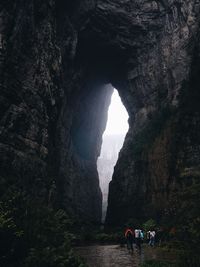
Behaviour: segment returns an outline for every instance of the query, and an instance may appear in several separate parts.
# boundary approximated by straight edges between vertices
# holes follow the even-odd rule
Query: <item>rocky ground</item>
[[[89,267],[137,267],[145,260],[164,260],[168,261],[173,262],[175,256],[168,252],[165,252],[159,249],[155,248],[150,248],[145,245],[143,247],[141,253],[140,253],[135,249],[133,253],[130,253],[125,247],[121,247],[118,245],[94,245],[92,246],[84,246],[76,248],[76,253],[84,258]]]

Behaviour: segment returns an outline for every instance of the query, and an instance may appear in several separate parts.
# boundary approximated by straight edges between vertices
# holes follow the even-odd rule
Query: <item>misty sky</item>
[[[126,134],[128,130],[128,114],[125,108],[122,103],[117,90],[115,88],[112,96],[111,101],[111,103],[108,112],[108,119],[106,129],[104,133],[104,135],[121,134]]]

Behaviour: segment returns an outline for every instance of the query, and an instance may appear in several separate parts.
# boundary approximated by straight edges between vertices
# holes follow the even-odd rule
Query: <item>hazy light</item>
[[[128,114],[121,100],[117,90],[114,90],[108,112],[108,118],[105,133],[104,131],[103,137],[100,157],[98,158],[97,163],[97,167],[99,175],[100,186],[102,191],[103,196],[102,215],[102,222],[104,222],[106,213],[107,205],[108,190],[109,182],[111,181],[114,169],[118,158],[118,154],[123,145],[124,139],[129,127],[128,122]]]
[[[106,129],[104,133],[104,135],[123,134],[125,135],[127,132],[129,127],[128,122],[128,114],[122,102],[117,90],[115,88],[112,96],[111,101],[111,103],[108,112],[108,119]]]

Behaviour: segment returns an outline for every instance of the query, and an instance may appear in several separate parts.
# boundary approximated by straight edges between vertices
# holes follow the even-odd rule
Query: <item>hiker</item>
[[[141,250],[141,240],[142,236],[141,231],[140,229],[135,229],[135,240],[136,246],[139,250],[140,252]]]
[[[147,242],[149,245],[150,239],[150,231],[147,231],[146,236]]]
[[[133,253],[133,246],[134,236],[134,232],[131,228],[127,228],[125,232],[125,236],[127,244],[127,249],[132,251]]]
[[[153,230],[151,231],[150,232],[150,238],[149,245],[151,246],[155,246],[155,236],[156,234],[154,230]]]
[[[140,232],[140,236],[142,241],[144,240],[144,233],[142,229]]]

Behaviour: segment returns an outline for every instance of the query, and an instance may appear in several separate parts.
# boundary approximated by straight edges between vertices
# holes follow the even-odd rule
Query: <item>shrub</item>
[[[140,267],[170,267],[174,266],[174,265],[168,262],[159,261],[155,260],[147,260],[149,261],[145,261],[142,265],[141,263]]]
[[[155,229],[156,226],[156,222],[152,219],[150,219],[143,224],[143,229],[146,231],[148,231],[152,229]]]
[[[84,266],[79,259],[73,253],[71,249],[71,242],[74,238],[74,235],[70,232],[73,222],[62,209],[56,210],[51,207],[48,207],[41,199],[32,197],[24,192],[18,191],[13,187],[0,204],[0,261],[3,267],[20,267],[41,267],[77,267]]]

